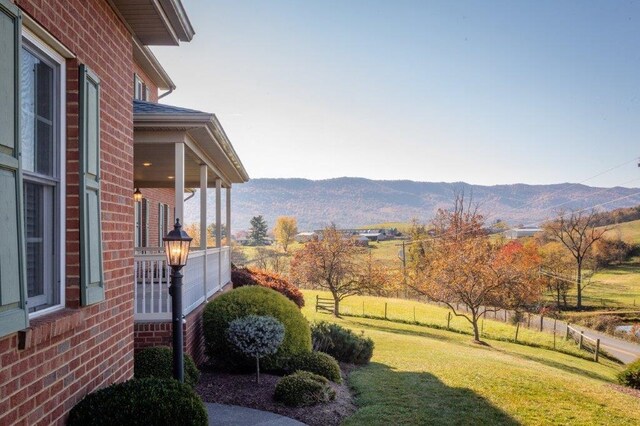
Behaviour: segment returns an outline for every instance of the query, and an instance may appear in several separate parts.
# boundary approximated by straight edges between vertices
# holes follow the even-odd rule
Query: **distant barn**
[[[503,232],[506,239],[515,239],[534,236],[536,234],[543,231],[541,228],[514,228]]]

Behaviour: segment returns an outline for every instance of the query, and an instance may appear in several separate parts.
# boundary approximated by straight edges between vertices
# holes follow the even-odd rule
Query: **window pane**
[[[27,171],[53,176],[55,172],[53,165],[55,159],[54,116],[54,71],[52,67],[39,59],[28,50],[23,48],[22,53],[20,80],[21,88],[21,140],[23,169]]]
[[[42,296],[45,292],[44,285],[44,230],[43,187],[33,183],[25,182],[24,198],[25,208],[24,207],[27,250],[27,279],[28,297]]]
[[[35,115],[35,77],[34,70],[37,60],[31,53],[22,48],[20,77],[21,119],[21,139],[22,163],[24,170],[35,172],[35,133],[34,129]]]

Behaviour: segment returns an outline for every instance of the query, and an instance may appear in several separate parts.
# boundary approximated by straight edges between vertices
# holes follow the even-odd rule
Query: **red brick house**
[[[232,184],[245,182],[249,178],[218,120],[211,114],[158,104],[159,92],[169,93],[176,87],[147,46],[172,45],[190,41],[194,32],[180,0],[0,0],[0,211],[0,424],[63,424],[70,409],[86,394],[115,382],[132,378],[134,347],[169,342],[166,266],[158,252],[159,240],[184,209],[185,190],[215,188],[217,247],[195,247],[185,273],[186,347],[196,358],[202,359],[199,314],[205,301],[220,292],[230,280],[228,247],[221,246],[222,223],[230,224],[230,193]],[[221,192],[226,192],[226,220],[222,220]],[[134,204],[134,188],[140,188],[144,201]],[[206,196],[200,211],[206,216]]]

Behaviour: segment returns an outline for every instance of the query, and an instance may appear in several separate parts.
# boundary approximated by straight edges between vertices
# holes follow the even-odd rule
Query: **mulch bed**
[[[354,413],[356,409],[351,392],[345,382],[348,375],[355,367],[348,364],[341,364],[343,384],[330,383],[336,392],[336,399],[330,403],[304,407],[288,407],[273,400],[275,387],[281,376],[266,374],[261,374],[261,383],[257,384],[255,380],[255,374],[236,374],[211,370],[202,372],[201,379],[196,389],[205,402],[242,406],[271,412],[295,419],[311,426],[330,425],[338,425],[347,417]]]

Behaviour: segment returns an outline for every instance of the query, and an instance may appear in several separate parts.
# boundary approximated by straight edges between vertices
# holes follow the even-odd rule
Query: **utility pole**
[[[405,296],[405,300],[407,298],[408,294],[407,284],[406,269],[406,257],[405,246],[405,242],[403,239],[402,244],[402,254],[403,274],[403,284]]]

